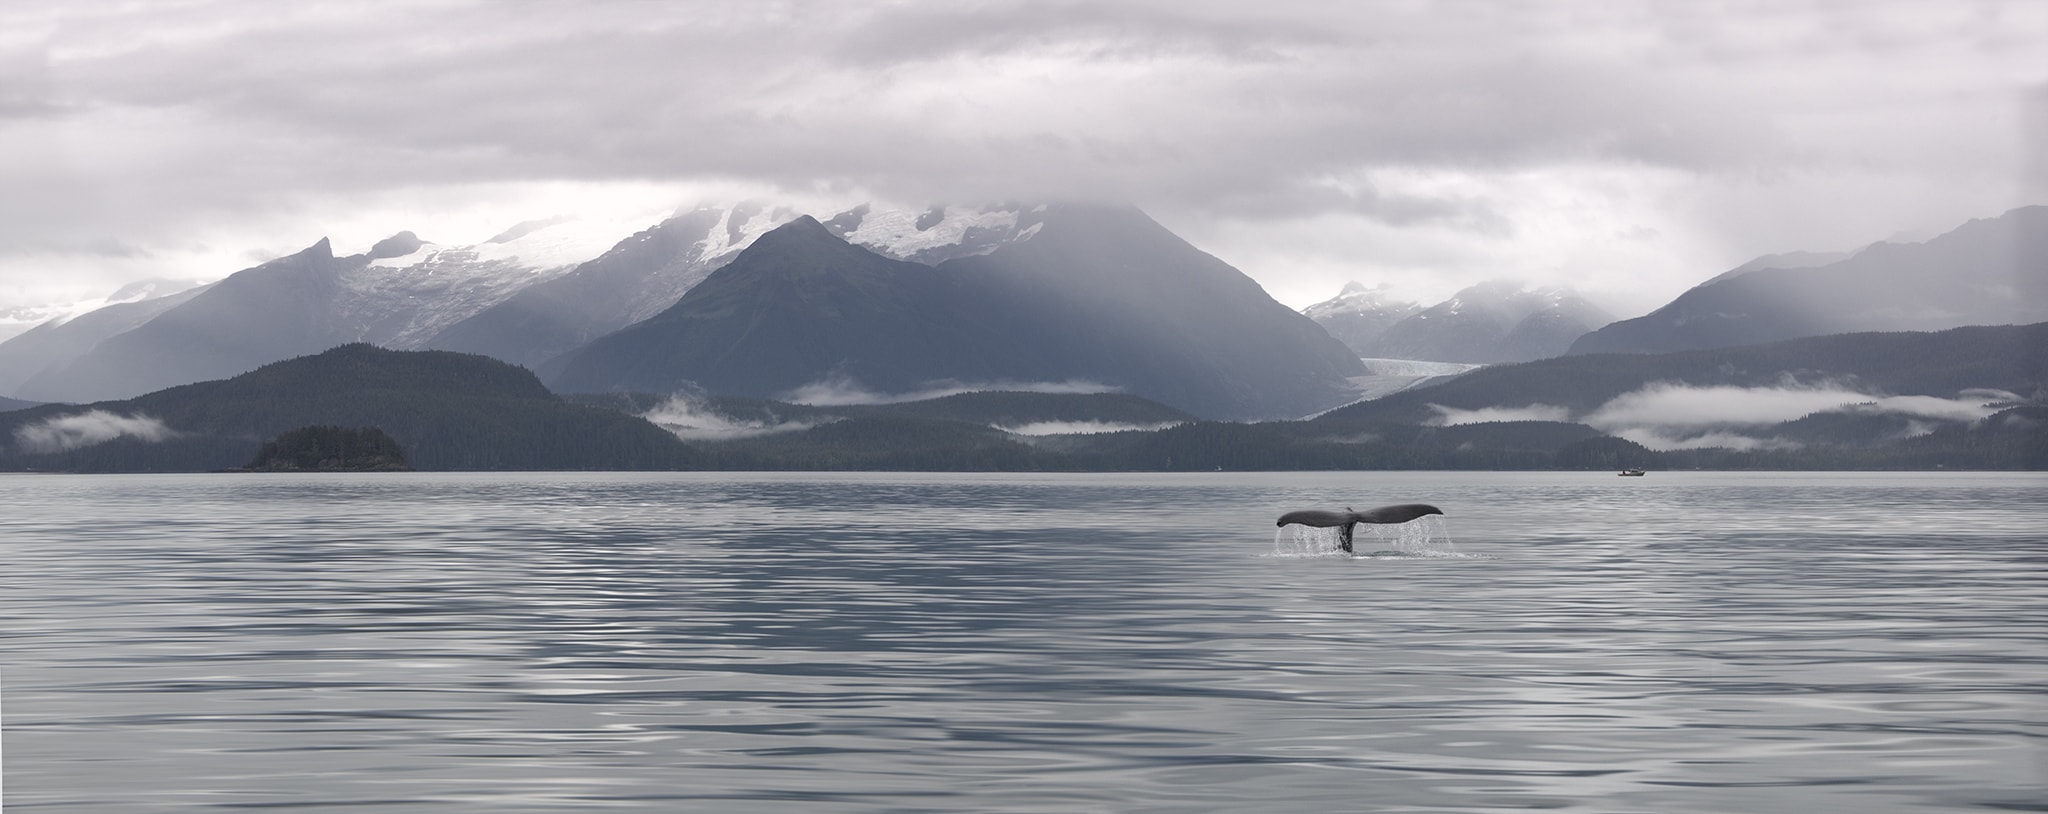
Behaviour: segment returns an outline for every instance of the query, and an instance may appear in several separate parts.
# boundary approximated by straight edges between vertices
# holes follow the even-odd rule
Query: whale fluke
[[[1276,526],[1295,524],[1316,527],[1339,527],[1340,549],[1348,553],[1352,552],[1352,538],[1355,525],[1360,523],[1381,524],[1396,524],[1405,523],[1427,515],[1443,515],[1442,510],[1428,504],[1396,504],[1377,508],[1362,512],[1351,511],[1348,506],[1345,511],[1305,510],[1289,512],[1279,517]]]

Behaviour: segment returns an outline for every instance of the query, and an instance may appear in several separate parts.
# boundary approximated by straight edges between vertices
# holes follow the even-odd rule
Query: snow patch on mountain
[[[1354,280],[1347,284],[1336,298],[1304,308],[1302,313],[1323,327],[1333,337],[1362,356],[1375,356],[1379,354],[1382,339],[1387,330],[1397,323],[1421,311],[1421,304],[1395,298],[1389,285],[1384,282],[1370,288]]]
[[[597,257],[613,247],[622,239],[663,220],[669,214],[666,210],[605,217],[558,217],[521,223],[480,244],[461,246],[447,246],[427,242],[407,255],[374,259],[370,265],[391,268],[404,268],[425,265],[431,270],[442,270],[454,266],[488,266],[513,267],[541,271],[573,266]],[[448,251],[459,254],[438,260],[438,256]]]
[[[959,257],[985,254],[1008,244],[1027,240],[1038,232],[1047,207],[1040,205],[1027,210],[1017,205],[969,206],[934,206],[923,209],[879,208],[869,203],[826,219],[826,228],[849,242],[896,259],[932,264]]]
[[[520,223],[479,244],[450,246],[420,240],[410,253],[386,257],[371,256],[360,266],[343,269],[337,276],[337,299],[329,306],[356,339],[395,349],[417,349],[452,325],[504,301],[529,286],[566,275],[581,264],[602,255],[626,237],[644,230],[668,215],[664,211],[596,217],[557,217]],[[410,234],[402,233],[378,245],[386,245]]]
[[[691,261],[707,268],[721,266],[766,233],[799,217],[802,213],[785,206],[769,206],[754,202],[742,202],[726,205],[700,207],[698,211],[722,211],[719,219],[700,243],[697,257]]]
[[[1390,286],[1384,282],[1369,288],[1355,280],[1346,284],[1337,297],[1303,308],[1303,314],[1320,322],[1334,316],[1358,314],[1367,315],[1397,314],[1399,318],[1418,311],[1421,307],[1418,303],[1395,299]]]

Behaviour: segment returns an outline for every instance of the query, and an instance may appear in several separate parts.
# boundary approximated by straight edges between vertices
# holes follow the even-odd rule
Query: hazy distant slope
[[[1761,343],[1806,336],[1867,331],[1935,330],[1966,325],[2022,324],[2048,320],[2048,205],[2014,209],[1997,218],[1973,220],[1946,234],[1920,244],[1875,244],[1843,260],[1812,268],[1769,268],[1720,277],[1694,288],[1647,316],[1612,323],[1577,340],[1570,353],[1649,353]]]
[[[67,365],[108,338],[132,329],[202,293],[206,289],[199,287],[158,298],[109,305],[61,322],[46,322],[0,343],[0,393],[15,393],[28,380],[46,369]]]
[[[334,274],[348,259],[334,257],[325,238],[306,250],[237,273],[135,328],[107,338],[68,364],[43,370],[18,387],[18,396],[54,401],[84,402],[128,397],[176,385],[234,375],[281,358],[314,353],[337,344],[325,304],[333,298]]]
[[[1613,316],[1567,286],[1531,287],[1512,280],[1494,280],[1467,287],[1446,300],[1429,307],[1391,300],[1384,285],[1372,290],[1350,282],[1338,297],[1305,308],[1302,312],[1362,357],[1474,364],[1524,361],[1562,354],[1579,336],[1611,321]]]
[[[1516,281],[1494,280],[1467,287],[1447,300],[1410,315],[1387,327],[1378,341],[1379,357],[1479,364],[1526,361],[1563,354],[1579,336],[1611,321],[1612,315],[1566,286],[1529,288]]]
[[[1237,269],[1191,245],[1135,208],[1118,206],[1053,206],[1036,236],[982,256],[953,260],[940,267],[966,276],[987,277],[1001,309],[1033,314],[1032,334],[1051,372],[1041,378],[1075,378],[1100,382],[1211,419],[1266,419],[1299,417],[1350,399],[1348,377],[1365,373],[1356,355],[1308,318],[1272,299],[1257,283]]]

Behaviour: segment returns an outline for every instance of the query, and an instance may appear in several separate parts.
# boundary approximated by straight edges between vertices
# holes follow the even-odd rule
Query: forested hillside
[[[0,414],[0,465],[10,470],[87,471],[192,471],[239,467],[253,459],[263,441],[291,429],[313,425],[378,428],[401,444],[414,468],[428,470],[670,469],[695,467],[701,459],[677,438],[639,418],[560,400],[526,370],[485,357],[447,352],[399,352],[356,343],[311,356],[274,363],[234,378],[175,387],[127,400],[84,405],[48,405]]]

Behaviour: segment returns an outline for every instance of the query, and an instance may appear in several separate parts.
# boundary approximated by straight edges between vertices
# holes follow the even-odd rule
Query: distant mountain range
[[[754,238],[796,213],[753,204],[694,211],[644,230],[630,221],[555,218],[518,224],[478,245],[441,245],[401,232],[356,255],[336,256],[325,239],[299,253],[244,270],[203,289],[101,309],[73,319],[51,321],[0,345],[0,391],[52,401],[86,401],[135,395],[157,387],[230,375],[267,362],[355,341],[397,349],[449,349],[480,352],[528,365],[660,310]]]
[[[1353,281],[1336,298],[1307,307],[1303,312],[1362,357],[1479,364],[1526,361],[1560,355],[1580,336],[1611,321],[1613,316],[1568,287],[1528,287],[1515,281],[1497,280],[1468,287],[1445,301],[1429,307],[1391,299],[1385,285],[1369,289]]]
[[[892,404],[819,406],[732,397],[621,393],[556,397],[528,371],[482,356],[433,351],[399,352],[358,344],[269,365],[231,379],[174,387],[129,400],[0,411],[0,469],[50,471],[192,471],[241,467],[266,440],[305,427],[374,428],[388,435],[417,469],[663,469],[1160,470],[1767,468],[1847,469],[1930,468],[2048,469],[2048,327],[2045,323],[1918,333],[1846,334],[1735,348],[1656,354],[1574,356],[1494,366],[1303,421],[1244,423],[1208,421],[1128,393],[975,392]]]
[[[2026,324],[2048,319],[2048,205],[2019,208],[1998,217],[1974,220],[1921,244],[1878,243],[1848,255],[1783,255],[1763,258],[1704,282],[1648,315],[1607,325],[1573,342],[1569,353],[1650,353],[1731,346],[1858,331],[1937,330],[1968,325]]]
[[[441,349],[479,353],[546,371],[553,383],[570,390],[692,389],[769,397],[808,387],[884,395],[964,384],[1126,390],[1217,418],[1290,418],[1346,402],[1359,363],[1309,321],[1275,303],[1250,278],[1188,245],[1134,209],[1069,205],[939,207],[907,212],[862,206],[820,221],[799,217],[789,209],[743,204],[680,214],[600,251],[572,221],[523,224],[479,246],[440,247],[403,232],[358,255],[336,256],[325,240],[299,253],[242,271],[209,286],[40,326],[0,346],[0,391],[38,401],[77,402],[124,398],[171,385],[231,376],[271,361],[357,341],[397,349]],[[782,235],[771,246],[754,248],[768,234]]]
[[[865,205],[818,220],[785,207],[744,203],[693,210],[645,227],[556,219],[521,224],[481,244],[449,247],[400,232],[359,254],[337,255],[326,241],[201,287],[165,284],[83,314],[47,321],[0,344],[0,394],[43,402],[107,401],[237,374],[348,343],[477,353],[527,366],[558,391],[682,393],[829,404],[905,400],[975,389],[1124,393],[1207,419],[1284,419],[1317,414],[1351,402],[1434,385],[1462,368],[1417,368],[1412,360],[1498,365],[1573,353],[1719,347],[1813,334],[2048,319],[2048,207],[2030,207],[1966,225],[1922,244],[1879,244],[1848,255],[1797,253],[1760,258],[1711,279],[1649,316],[1615,323],[1575,292],[1490,281],[1428,308],[1358,286],[1298,314],[1273,301],[1254,281],[1129,207],[1019,204],[898,210]]]
[[[609,231],[610,225],[562,221],[525,225],[482,245],[442,247],[403,231],[357,255],[336,256],[325,238],[301,252],[240,271],[215,283],[168,296],[104,308],[67,321],[47,323],[0,345],[0,391],[43,401],[89,401],[129,397],[164,387],[230,376],[271,362],[358,341],[396,348],[419,348],[452,324],[506,299],[521,289],[566,272],[598,250],[591,233]]]

